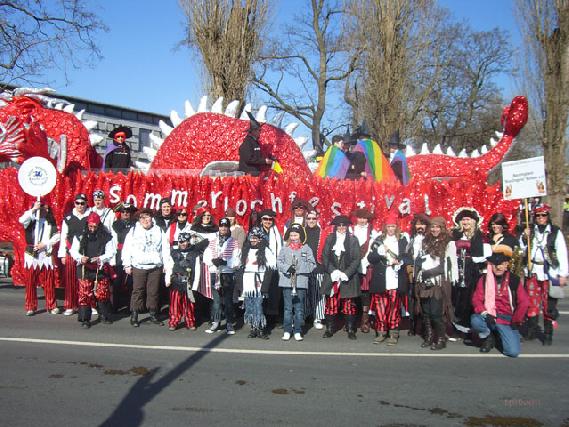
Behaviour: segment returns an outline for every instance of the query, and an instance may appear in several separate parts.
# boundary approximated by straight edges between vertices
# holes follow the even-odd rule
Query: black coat
[[[350,165],[345,178],[348,179],[352,179],[356,180],[362,177],[361,173],[365,171],[366,159],[364,154],[360,152],[347,152],[346,155],[350,161]]]
[[[380,238],[377,238],[372,244],[371,250],[368,256],[368,260],[372,267],[372,276],[369,287],[369,293],[382,293],[386,291],[386,280],[387,258],[378,254],[377,249],[380,245]],[[403,262],[400,268],[398,276],[398,293],[404,295],[408,293],[409,287],[408,275],[406,271],[406,265],[410,265],[414,262],[409,256],[406,250],[408,243],[407,239],[403,236],[401,236],[398,242],[398,246],[399,260]]]
[[[249,134],[239,148],[239,163],[238,170],[246,173],[252,176],[259,176],[262,171],[268,170],[270,166],[266,162],[266,158],[262,154],[260,146],[257,140],[251,136]]]
[[[338,259],[332,249],[336,242],[336,233],[334,232],[326,237],[322,257],[322,262],[326,272],[323,279],[322,286],[322,293],[329,296],[333,283],[330,275],[334,270],[339,270],[347,275],[349,279],[347,282],[342,282],[340,288],[340,294],[342,298],[352,298],[357,297],[361,294],[360,287],[360,279],[357,273],[359,265],[361,260],[359,243],[356,237],[348,233],[344,242],[344,246],[345,250]]]

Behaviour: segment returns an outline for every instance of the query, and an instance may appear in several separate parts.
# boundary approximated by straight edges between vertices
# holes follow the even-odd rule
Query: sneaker
[[[324,327],[324,326],[320,320],[315,320],[313,324],[314,328],[318,330],[322,330]]]
[[[235,331],[233,325],[229,323],[228,322],[226,329],[226,334],[229,335],[235,335]]]
[[[36,313],[32,310],[27,310],[29,311],[26,311],[25,315],[28,316],[32,316]]]
[[[169,326],[169,331],[176,331],[177,327],[176,329],[176,326]]]
[[[63,316],[70,316],[74,314],[75,314],[75,310],[71,309],[66,309],[63,314],[65,315]]]
[[[61,313],[60,309],[57,307],[55,308],[51,310],[50,309],[50,314],[54,314],[56,315]]]
[[[302,335],[300,334],[302,333],[295,333],[294,336],[295,340],[298,341],[302,341],[303,339]]]
[[[290,340],[291,336],[292,335],[288,332],[284,332],[283,337],[282,335],[282,340],[286,341]]]
[[[219,322],[213,322],[210,327],[210,328],[205,330],[206,333],[210,334],[215,333],[219,326]]]
[[[98,312],[96,308],[92,308],[92,315],[94,316],[98,315]]]

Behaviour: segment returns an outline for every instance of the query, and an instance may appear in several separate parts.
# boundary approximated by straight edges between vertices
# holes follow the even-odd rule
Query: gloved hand
[[[345,273],[341,272],[340,275],[340,280],[343,281],[349,281],[349,279],[347,275]]]
[[[212,260],[212,263],[217,267],[219,267],[221,265],[227,265],[227,261],[226,261],[221,258],[216,258]]]
[[[339,270],[335,270],[330,274],[332,282],[336,282],[341,280],[341,276],[340,276],[342,272]]]
[[[496,317],[489,314],[486,314],[485,318],[487,326],[491,329],[492,329],[495,327],[496,323]]]
[[[296,267],[292,265],[288,268],[287,273],[291,275],[295,273],[296,273]]]

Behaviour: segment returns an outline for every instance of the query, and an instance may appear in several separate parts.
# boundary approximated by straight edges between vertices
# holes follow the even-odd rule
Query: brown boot
[[[360,329],[362,333],[369,333],[370,331],[369,318],[368,310],[369,312],[369,307],[365,306],[362,307],[362,312]]]
[[[422,344],[421,345],[422,348],[426,348],[431,346],[433,343],[433,332],[432,325],[430,317],[424,316],[423,319],[423,330],[424,340]]]
[[[390,329],[388,338],[386,340],[386,344],[389,346],[393,346],[397,344],[398,343],[399,335],[399,330],[391,330]]]
[[[383,331],[378,331],[377,333],[377,337],[374,339],[373,344],[379,344],[386,340],[387,336],[387,332]]]

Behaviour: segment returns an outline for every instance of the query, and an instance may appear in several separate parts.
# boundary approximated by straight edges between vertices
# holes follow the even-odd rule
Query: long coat
[[[360,296],[360,281],[358,273],[357,275],[359,265],[361,260],[360,249],[357,238],[348,233],[345,238],[344,245],[345,250],[338,259],[332,248],[333,248],[336,242],[336,233],[334,232],[327,236],[322,254],[322,263],[326,272],[324,275],[322,286],[322,293],[329,296],[333,285],[330,275],[334,270],[339,270],[347,275],[349,280],[345,282],[341,282],[340,291],[341,298],[352,298]]]
[[[372,277],[370,282],[369,291],[371,293],[382,293],[386,291],[386,279],[387,257],[379,255],[377,250],[381,244],[379,244],[381,236],[373,242],[371,250],[368,256],[368,260],[372,268]],[[408,293],[409,287],[408,277],[405,266],[412,264],[412,260],[407,254],[406,249],[408,242],[404,236],[401,236],[398,242],[398,254],[399,260],[403,262],[400,268],[398,276],[398,286],[397,290],[399,294],[404,295]]]

